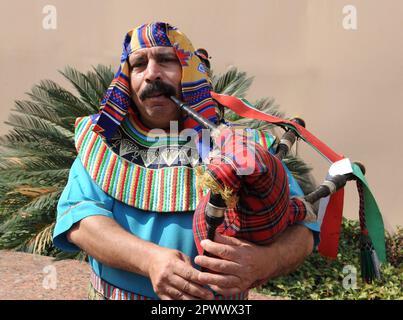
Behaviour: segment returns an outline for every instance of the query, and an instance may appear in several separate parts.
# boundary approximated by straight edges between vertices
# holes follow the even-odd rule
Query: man
[[[173,95],[185,101],[203,116],[215,123],[222,122],[216,111],[217,106],[210,94],[210,85],[205,62],[200,58],[187,38],[177,29],[165,23],[151,23],[133,29],[126,35],[120,67],[101,104],[99,115],[77,119],[75,140],[78,156],[71,169],[68,182],[59,201],[57,222],[54,233],[54,244],[62,249],[72,251],[81,249],[88,253],[92,270],[91,283],[93,292],[105,299],[216,299],[221,298],[246,299],[249,289],[266,280],[294,270],[311,253],[314,244],[312,231],[303,225],[291,226],[269,245],[258,245],[217,233],[214,242],[205,239],[200,245],[215,257],[197,255],[192,228],[193,212],[207,191],[196,188],[195,159],[179,151],[188,141],[170,129],[170,121],[177,121],[181,130],[201,131],[200,125],[180,112],[178,108],[167,96]],[[300,193],[299,187],[289,174],[291,192]],[[269,135],[258,135],[267,147],[274,141]],[[200,272],[200,266],[211,271]]]

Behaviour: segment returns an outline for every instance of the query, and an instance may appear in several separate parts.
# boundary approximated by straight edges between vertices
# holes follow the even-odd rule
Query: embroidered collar
[[[122,154],[126,155],[136,153],[124,142],[115,148],[133,151],[125,154],[125,152],[117,153],[97,134],[92,130],[94,126],[90,116],[76,119],[75,144],[78,155],[87,171],[96,184],[105,192],[117,200],[134,207],[142,210],[156,212],[185,212],[194,211],[200,199],[208,192],[197,187],[196,180],[196,170],[190,165],[174,165],[157,168],[148,167],[126,159]],[[269,148],[275,139],[267,132],[253,130],[257,142]],[[133,143],[133,140],[127,140]]]

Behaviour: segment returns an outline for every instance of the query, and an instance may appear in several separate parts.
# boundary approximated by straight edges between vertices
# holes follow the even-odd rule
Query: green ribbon
[[[365,216],[367,232],[371,240],[377,255],[380,262],[386,262],[386,255],[385,240],[384,225],[381,213],[374,197],[369,187],[366,179],[360,168],[356,163],[352,163],[353,174],[363,183]]]

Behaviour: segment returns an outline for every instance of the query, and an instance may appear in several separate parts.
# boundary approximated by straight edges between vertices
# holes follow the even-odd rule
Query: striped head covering
[[[164,22],[157,22],[153,23],[145,24],[131,30],[126,34],[123,45],[123,51],[121,57],[120,66],[101,103],[99,116],[93,129],[97,133],[107,140],[113,137],[114,134],[127,114],[130,108],[137,110],[130,93],[129,65],[128,58],[130,54],[139,49],[161,46],[166,47],[173,47],[182,67],[182,76],[181,80],[182,96],[182,100],[191,106],[198,112],[215,123],[216,119],[215,104],[212,99],[210,93],[211,88],[210,81],[205,65],[196,53],[194,48],[186,36],[176,28]],[[197,131],[202,129],[200,125],[188,116],[183,119],[183,127],[195,129]]]

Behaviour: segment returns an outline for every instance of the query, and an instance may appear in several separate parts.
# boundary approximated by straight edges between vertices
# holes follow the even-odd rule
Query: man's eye
[[[131,66],[134,68],[138,68],[143,66],[147,63],[143,62],[136,62]]]
[[[164,58],[160,58],[160,63],[175,63],[177,62],[177,58],[171,57],[162,57]]]

